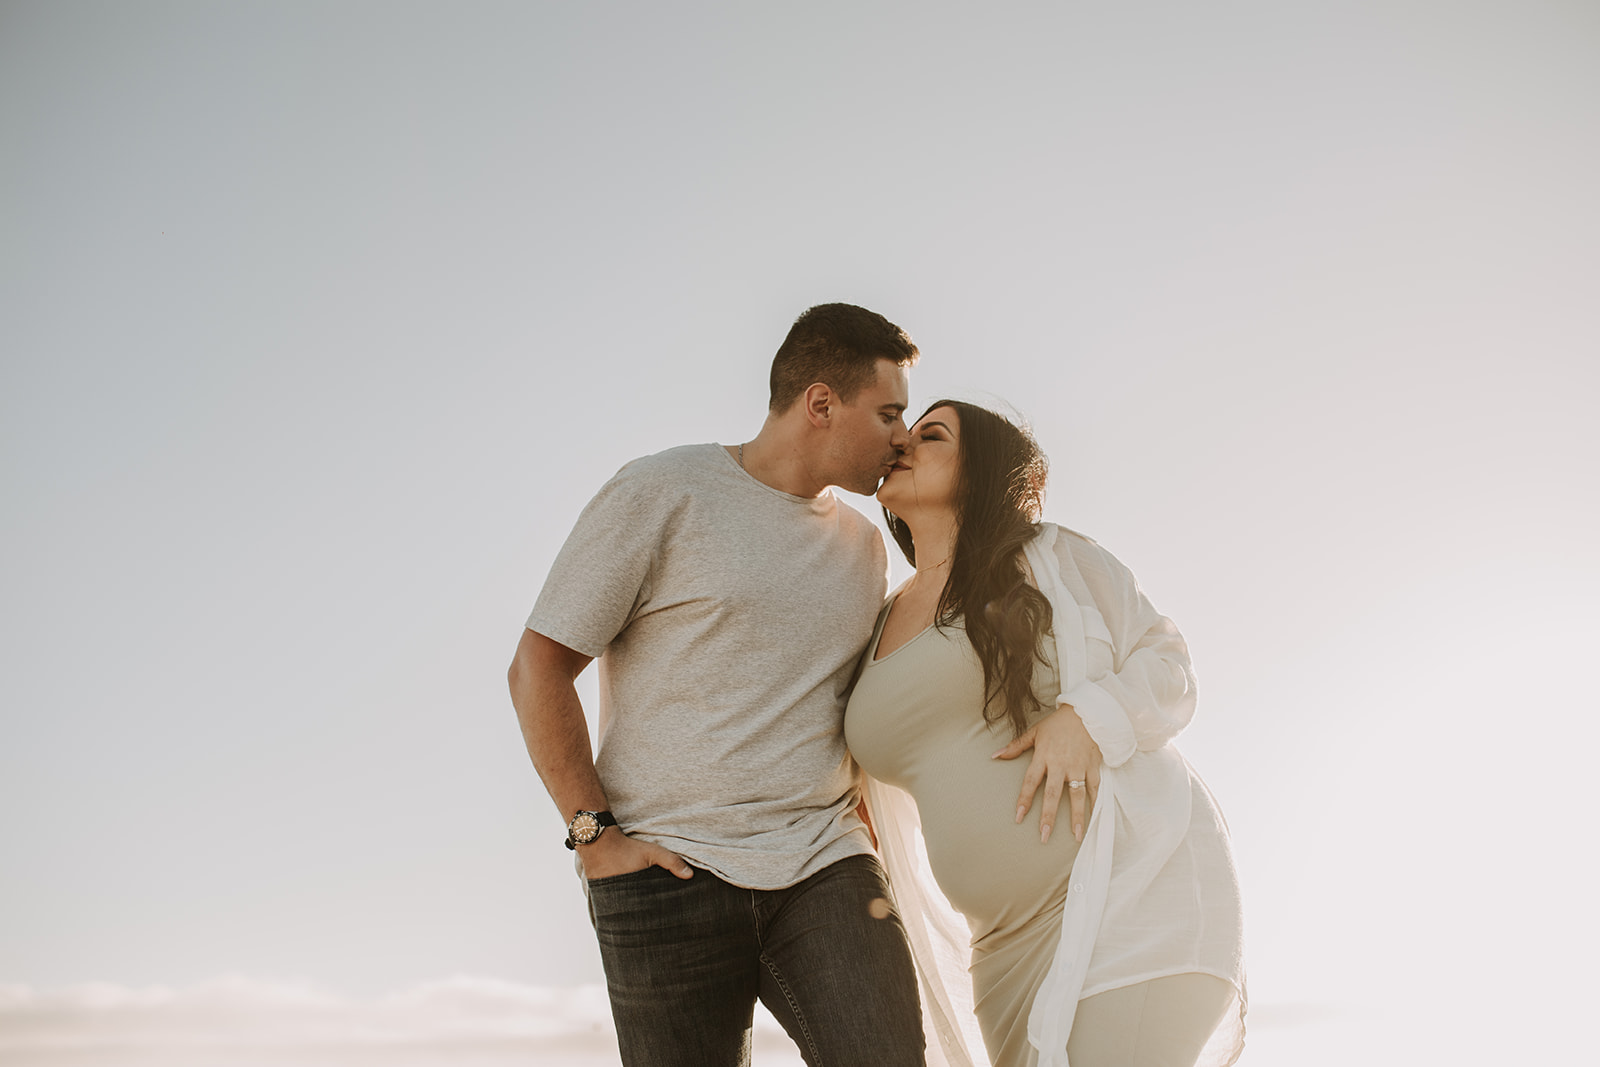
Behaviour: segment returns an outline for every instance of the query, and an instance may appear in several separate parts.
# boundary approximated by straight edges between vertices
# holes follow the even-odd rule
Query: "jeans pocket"
[[[635,871],[594,879],[586,879],[585,884],[591,890],[598,888],[602,889],[621,885],[637,881],[643,881],[661,875],[671,876],[669,872],[656,865],[650,865]]]
[[[591,920],[598,926],[637,921],[640,916],[667,906],[663,898],[674,895],[681,881],[663,868],[653,865],[642,869],[584,882]]]

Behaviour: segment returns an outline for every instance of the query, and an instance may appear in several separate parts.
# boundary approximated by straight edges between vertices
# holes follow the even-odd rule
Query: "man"
[[[921,1065],[923,1045],[916,981],[904,934],[858,809],[857,786],[841,732],[843,700],[886,591],[887,560],[880,535],[865,518],[833,497],[831,485],[870,495],[907,445],[908,370],[919,351],[900,328],[862,307],[828,303],[801,314],[772,361],[770,407],[758,436],[738,446],[707,444],[673,449],[626,464],[586,507],[551,569],[509,671],[512,697],[533,763],[568,825],[568,846],[576,849],[604,964],[623,1061],[630,1067],[715,1067],[749,1063],[751,1014],[758,996],[814,1065]],[[593,759],[573,679],[596,657],[601,658],[599,756]]]

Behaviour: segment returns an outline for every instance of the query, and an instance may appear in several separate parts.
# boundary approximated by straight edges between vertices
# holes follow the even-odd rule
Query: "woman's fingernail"
[[[1023,821],[1026,813],[1026,806],[1019,805],[1016,812],[1015,822],[1019,824]]]
[[[1074,824],[1074,833],[1075,839],[1078,843],[1082,844],[1082,828],[1081,824]]]
[[[1047,843],[1051,835],[1052,827],[1048,824],[1043,824],[1041,834],[1041,843]]]

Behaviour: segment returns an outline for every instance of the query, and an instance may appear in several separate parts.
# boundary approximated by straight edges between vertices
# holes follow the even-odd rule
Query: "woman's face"
[[[891,512],[905,520],[908,512],[936,513],[940,511],[954,512],[959,474],[959,417],[952,407],[939,407],[931,410],[912,427],[908,449],[886,476],[876,495],[878,501]]]

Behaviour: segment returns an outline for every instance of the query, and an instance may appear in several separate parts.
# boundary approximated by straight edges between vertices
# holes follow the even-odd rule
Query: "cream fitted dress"
[[[972,975],[977,1015],[994,1063],[1024,1063],[1028,1055],[1027,1018],[1034,996],[1054,957],[1076,844],[1064,800],[1050,842],[1040,845],[1037,802],[1024,823],[1017,826],[1013,815],[1029,759],[1002,761],[989,758],[1012,738],[1009,721],[991,726],[981,716],[984,674],[961,623],[926,630],[882,659],[874,661],[887,609],[879,620],[845,720],[847,745],[866,773],[908,792],[917,802],[931,868],[947,899],[966,917],[972,937]],[[1059,692],[1053,649],[1047,649],[1049,664],[1036,669],[1035,694]],[[1041,701],[1032,722],[1053,710]]]

